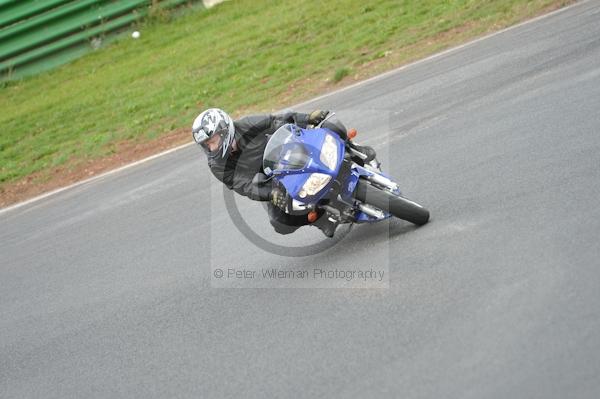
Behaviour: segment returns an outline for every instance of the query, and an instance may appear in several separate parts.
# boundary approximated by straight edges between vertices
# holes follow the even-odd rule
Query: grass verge
[[[119,165],[167,147],[191,140],[188,129],[194,116],[204,107],[218,106],[236,115],[257,111],[268,111],[294,104],[318,94],[396,67],[473,38],[568,4],[572,0],[504,0],[486,1],[464,0],[382,0],[374,3],[361,0],[302,1],[234,0],[208,10],[192,11],[180,18],[151,20],[136,28],[143,33],[140,39],[123,38],[112,45],[54,71],[0,87],[0,206],[5,205]]]

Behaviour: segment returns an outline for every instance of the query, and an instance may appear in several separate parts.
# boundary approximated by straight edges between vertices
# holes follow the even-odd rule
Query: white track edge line
[[[316,97],[285,109],[293,109],[309,103],[314,102],[345,91],[382,79],[413,66],[417,65],[459,50],[506,32],[540,20],[546,18],[550,17],[586,3],[591,0],[582,0],[570,5],[508,27],[473,40],[442,51],[391,70],[367,79]],[[122,171],[144,163],[195,144],[193,141],[153,155],[109,171],[91,177],[51,191],[13,205],[0,209],[0,215],[10,211],[44,199],[59,193]]]

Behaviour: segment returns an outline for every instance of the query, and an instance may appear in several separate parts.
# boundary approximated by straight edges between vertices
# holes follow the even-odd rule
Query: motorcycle
[[[337,225],[345,223],[376,223],[393,216],[418,225],[425,225],[429,220],[429,211],[420,205],[403,197],[397,183],[380,170],[378,162],[374,160],[366,163],[367,155],[360,152],[343,139],[331,129],[323,126],[324,122],[312,128],[303,129],[293,124],[283,125],[270,137],[263,154],[263,170],[267,177],[273,179],[275,184],[283,185],[288,194],[283,208],[286,213],[297,215],[306,214],[309,222],[314,222],[321,213],[325,212],[324,216]]]

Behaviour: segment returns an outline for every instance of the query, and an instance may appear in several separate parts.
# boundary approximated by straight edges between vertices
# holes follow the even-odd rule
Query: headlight
[[[331,171],[335,170],[338,158],[338,146],[334,138],[329,134],[327,134],[321,149],[320,157],[320,161],[326,165]]]
[[[301,191],[302,191],[311,196],[316,194],[324,188],[328,184],[331,179],[330,175],[319,173],[313,173],[304,184]],[[301,194],[300,197],[304,197]]]

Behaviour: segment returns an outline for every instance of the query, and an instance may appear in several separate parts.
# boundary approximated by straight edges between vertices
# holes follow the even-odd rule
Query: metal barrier
[[[70,61],[95,48],[129,26],[138,19],[147,15],[151,8],[166,9],[182,5],[201,2],[189,0],[75,0],[0,0],[0,81],[12,80],[39,73]]]

